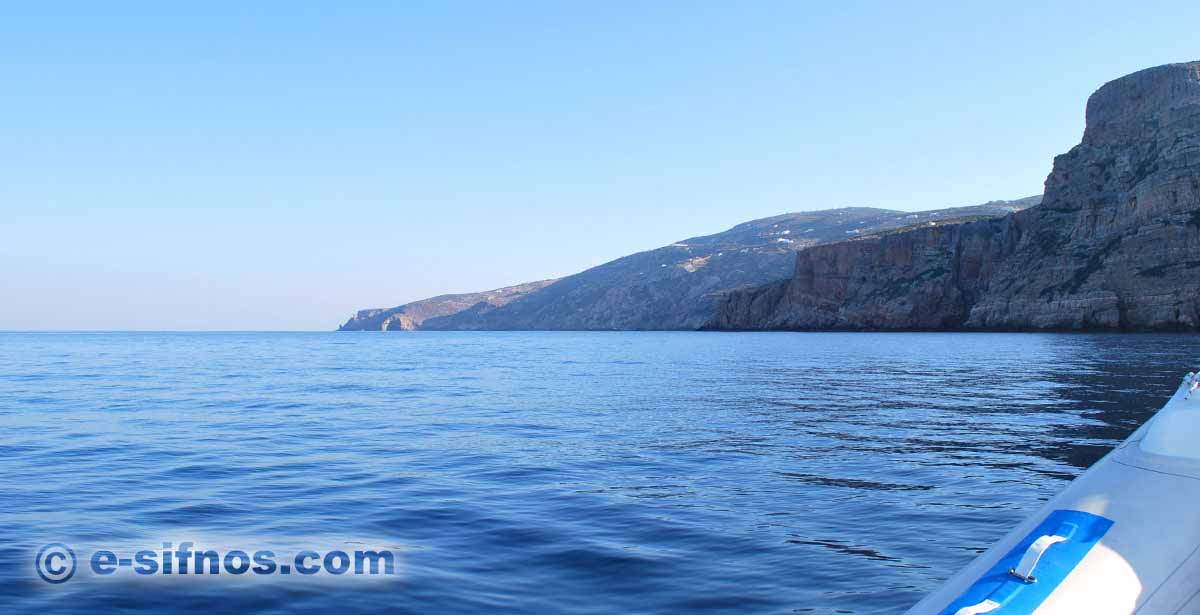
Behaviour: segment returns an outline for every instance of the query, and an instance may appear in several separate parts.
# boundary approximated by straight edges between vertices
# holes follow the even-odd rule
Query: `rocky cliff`
[[[695,329],[714,319],[720,299],[732,289],[785,279],[791,274],[798,249],[918,223],[940,222],[953,219],[1000,216],[1038,203],[1040,196],[1012,201],[994,201],[987,204],[914,213],[872,208],[845,208],[787,214],[745,222],[721,233],[682,240],[667,246],[623,257],[568,277],[480,293],[436,297],[388,309],[363,310],[343,325],[340,330],[399,330],[422,329],[445,330],[644,330]]]
[[[727,294],[709,327],[732,329],[1197,329],[1200,321],[1200,199],[1200,61],[1147,69],[1104,85],[1087,102],[1085,133],[1080,144],[1054,160],[1042,204],[999,219],[922,226],[800,251],[792,277],[785,281]]]

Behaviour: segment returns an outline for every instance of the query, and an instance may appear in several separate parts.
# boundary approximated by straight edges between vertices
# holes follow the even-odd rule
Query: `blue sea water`
[[[898,613],[962,566],[1149,417],[1195,364],[1200,338],[1188,335],[732,333],[0,333],[0,612],[193,612]],[[158,547],[161,541],[232,535],[256,549],[336,537],[387,543],[402,553],[398,574],[383,580],[270,578],[78,578],[53,586],[37,578],[33,555],[43,543]]]

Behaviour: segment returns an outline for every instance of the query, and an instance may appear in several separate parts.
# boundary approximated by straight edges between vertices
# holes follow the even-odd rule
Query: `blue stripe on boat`
[[[1093,514],[1071,510],[1055,510],[958,598],[941,611],[938,615],[953,615],[960,609],[989,599],[1001,605],[990,613],[997,615],[1028,615],[1041,605],[1113,525],[1112,520]],[[1033,542],[1043,535],[1060,535],[1069,539],[1049,548],[1034,570],[1035,583],[1026,583],[1010,573]]]

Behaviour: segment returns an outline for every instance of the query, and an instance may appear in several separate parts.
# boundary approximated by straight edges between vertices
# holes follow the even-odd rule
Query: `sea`
[[[0,613],[341,613],[740,613],[879,614],[902,612],[989,546],[1149,418],[1197,364],[1200,336],[1178,334],[551,332],[237,333],[0,333]],[[95,553],[171,550],[185,543],[247,552],[311,548],[317,555],[367,545],[395,554],[392,574],[141,574]],[[48,545],[70,548],[71,558],[38,558]]]

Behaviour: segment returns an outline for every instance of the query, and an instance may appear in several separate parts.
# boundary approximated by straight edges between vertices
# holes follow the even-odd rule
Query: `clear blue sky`
[[[32,2],[0,6],[0,232],[0,329],[331,329],[360,307],[389,306],[440,293],[477,290],[568,274],[619,256],[781,212],[857,205],[916,210],[1038,194],[1053,156],[1070,148],[1081,136],[1085,98],[1105,81],[1148,66],[1199,58],[1200,3],[1090,2],[817,3],[799,2],[563,2],[196,2]]]

